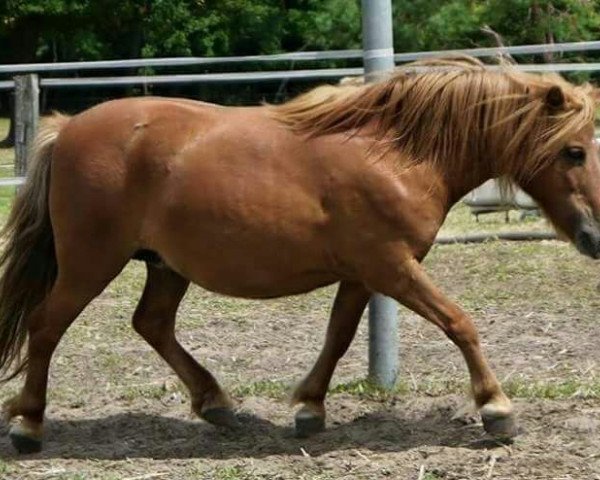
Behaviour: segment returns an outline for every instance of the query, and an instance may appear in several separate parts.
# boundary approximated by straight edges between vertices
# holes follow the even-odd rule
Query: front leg
[[[485,431],[498,437],[512,437],[516,435],[516,427],[512,404],[501,388],[482,351],[477,330],[471,318],[455,304],[451,301],[436,287],[416,259],[410,258],[397,262],[393,267],[388,255],[387,261],[379,263],[381,269],[367,273],[370,280],[366,283],[369,288],[394,298],[405,306],[441,328],[444,332],[460,349],[466,361],[470,373],[473,396],[481,414]]]

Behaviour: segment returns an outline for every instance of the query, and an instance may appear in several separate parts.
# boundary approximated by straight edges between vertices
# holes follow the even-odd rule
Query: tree
[[[395,45],[397,51],[407,51],[449,49],[493,45],[493,41],[480,30],[484,25],[488,25],[502,36],[508,45],[579,41],[597,38],[600,31],[600,1],[595,0],[402,0],[395,1],[394,20]],[[552,60],[546,56],[546,61]]]
[[[287,17],[283,46],[286,51],[303,50],[351,49],[361,47],[361,16],[359,0],[303,0],[299,1],[287,1],[286,13]]]
[[[509,43],[518,44],[552,43],[557,42],[582,41],[597,38],[600,31],[600,14],[598,9],[600,2],[588,0],[490,0],[483,11],[481,17],[483,22],[487,23],[495,30],[502,34]],[[552,57],[546,56],[545,61],[553,61]]]
[[[361,43],[360,0],[0,0],[0,63],[87,60],[171,56],[218,56],[264,54],[292,51],[359,48]],[[507,45],[585,40],[598,38],[600,33],[600,0],[393,0],[395,47],[397,52],[451,49],[494,45],[494,41],[480,29],[487,24],[503,37]],[[263,64],[238,66],[232,65],[226,68],[271,68]],[[595,58],[595,53],[575,54],[583,59]],[[550,61],[554,58],[547,55],[535,61]]]

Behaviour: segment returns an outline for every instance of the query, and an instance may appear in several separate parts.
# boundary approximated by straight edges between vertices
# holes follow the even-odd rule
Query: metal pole
[[[15,176],[22,176],[26,175],[27,167],[27,154],[33,143],[37,129],[39,114],[39,83],[37,74],[28,74],[14,77],[15,87]]]
[[[394,58],[392,24],[392,13],[391,0],[362,0],[362,24],[363,46],[363,61],[366,75],[369,80],[375,79],[383,72],[391,71],[394,67]]]
[[[394,387],[398,373],[398,332],[397,303],[392,299],[379,294],[373,294],[369,304],[369,379],[379,386],[390,389]],[[392,9],[391,0],[362,0],[363,62],[367,81],[376,81],[384,74],[394,68],[394,58],[392,24]]]

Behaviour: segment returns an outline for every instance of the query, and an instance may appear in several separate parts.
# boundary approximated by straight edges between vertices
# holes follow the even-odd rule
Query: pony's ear
[[[561,109],[565,104],[565,96],[563,91],[560,86],[554,85],[548,89],[545,95],[545,101],[547,106],[552,109],[555,110]]]

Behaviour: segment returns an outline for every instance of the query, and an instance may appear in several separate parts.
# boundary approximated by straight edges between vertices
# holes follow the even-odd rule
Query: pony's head
[[[549,88],[546,94],[545,101],[548,114],[542,131],[548,133],[540,135],[540,148],[547,148],[539,165],[531,174],[515,179],[517,183],[535,199],[558,230],[569,238],[581,253],[593,258],[600,258],[600,163],[597,144],[594,137],[594,126],[593,119],[595,106],[590,89],[585,87],[567,87],[556,85]],[[553,135],[555,144],[549,149],[545,144]]]
[[[537,201],[557,228],[572,240],[581,252],[595,258],[600,256],[600,167],[594,137],[595,98],[591,85],[574,86],[556,74],[538,75],[521,72],[511,65],[496,65],[490,68],[472,57],[460,56],[415,62],[399,69],[379,83],[362,85],[357,81],[335,87],[318,88],[290,102],[273,108],[274,116],[293,129],[314,136],[344,132],[355,132],[367,126],[381,142],[400,153],[397,157],[405,165],[429,163],[446,177],[455,201],[470,189],[490,178],[497,177],[519,185]]]

